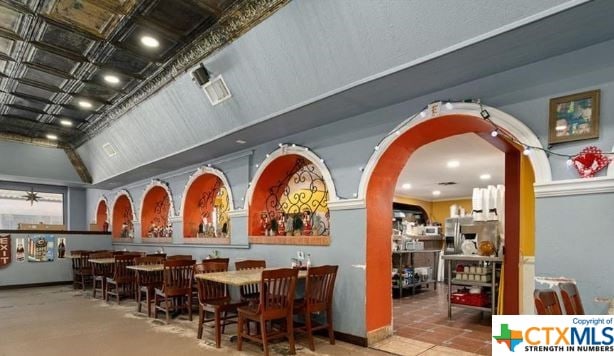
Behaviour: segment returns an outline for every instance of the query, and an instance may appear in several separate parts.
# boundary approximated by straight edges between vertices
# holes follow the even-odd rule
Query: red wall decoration
[[[183,210],[183,236],[189,238],[200,237],[204,235],[208,237],[226,237],[229,232],[229,222],[228,213],[230,208],[228,191],[219,177],[213,174],[203,174],[196,179],[190,186],[185,195]],[[206,221],[215,232],[215,233],[206,234],[207,230]],[[198,230],[202,230],[200,234]]]
[[[128,234],[133,231],[133,215],[132,206],[128,196],[124,194],[118,197],[113,207],[112,232],[112,237],[129,237]]]
[[[98,231],[102,231],[106,232],[108,229],[108,209],[107,204],[105,200],[101,200],[98,205],[96,216],[96,224],[98,228]]]
[[[169,218],[170,204],[170,198],[166,190],[159,186],[155,186],[146,193],[142,206],[141,219],[141,237],[152,237],[150,234],[152,230],[164,228],[170,224]]]

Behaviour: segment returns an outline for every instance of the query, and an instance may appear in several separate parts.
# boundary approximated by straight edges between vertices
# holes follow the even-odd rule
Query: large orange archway
[[[457,114],[452,114],[433,118],[415,125],[405,132],[397,132],[398,137],[384,149],[372,170],[365,190],[367,212],[366,285],[366,322],[367,332],[373,332],[391,325],[392,307],[390,270],[391,264],[391,241],[392,227],[389,220],[392,215],[392,204],[396,182],[410,156],[420,147],[434,141],[465,133],[474,133],[484,138],[505,153],[505,205],[506,221],[505,228],[506,244],[505,249],[504,314],[519,314],[519,249],[520,239],[519,235],[520,217],[520,169],[521,155],[518,147],[499,136],[495,137],[490,136],[494,125],[477,116]]]
[[[101,199],[98,204],[96,212],[95,221],[95,223],[97,227],[97,231],[105,231],[105,226],[108,230],[108,207],[107,203],[105,199]]]
[[[122,236],[122,232],[128,231],[128,233],[133,231],[134,212],[132,200],[131,199],[127,192],[121,192],[115,199],[112,210],[112,235],[114,238],[125,237],[129,236]]]

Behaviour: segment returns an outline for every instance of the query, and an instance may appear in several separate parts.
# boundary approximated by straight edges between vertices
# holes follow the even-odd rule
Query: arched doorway
[[[505,167],[506,195],[505,199],[506,219],[505,235],[506,239],[504,298],[504,314],[518,314],[520,301],[519,290],[519,275],[520,235],[521,226],[520,219],[521,191],[521,177],[526,177],[521,171],[522,154],[519,146],[511,141],[520,141],[535,147],[541,147],[539,140],[529,129],[516,119],[494,108],[487,108],[493,122],[505,131],[505,135],[492,136],[493,124],[483,118],[480,114],[482,107],[477,104],[458,103],[454,105],[453,109],[424,112],[405,122],[378,145],[365,170],[358,195],[365,199],[367,210],[367,224],[366,275],[367,279],[366,326],[368,334],[386,335],[391,333],[392,307],[390,283],[391,249],[391,241],[392,227],[389,222],[392,214],[392,204],[397,178],[412,153],[422,146],[440,139],[465,133],[475,133],[491,143],[505,153],[506,160]],[[534,181],[545,182],[550,181],[550,167],[546,156],[542,151],[536,150],[529,156],[532,167],[535,171]],[[501,136],[506,136],[513,139],[506,139]]]

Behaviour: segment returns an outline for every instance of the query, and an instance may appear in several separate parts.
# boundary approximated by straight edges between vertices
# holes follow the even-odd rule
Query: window
[[[0,189],[0,229],[6,229],[11,230],[18,229],[18,224],[22,223],[27,224],[36,224],[40,223],[49,224],[56,224],[60,225],[64,224],[64,196],[60,193],[50,193],[36,192],[38,199],[36,202],[27,201],[26,195],[31,191],[17,190],[10,190]]]

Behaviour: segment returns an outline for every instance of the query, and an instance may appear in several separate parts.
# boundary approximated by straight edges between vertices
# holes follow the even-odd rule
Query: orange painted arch
[[[112,217],[113,215],[112,224],[112,237],[119,237],[121,234],[122,225],[125,223],[130,227],[132,226],[133,214],[132,205],[127,195],[123,194],[116,199],[113,208]]]
[[[196,179],[185,193],[184,206],[182,207],[183,215],[183,237],[196,237],[198,230],[198,225],[202,222],[203,214],[211,213],[214,206],[214,200],[211,200],[209,206],[199,207],[200,200],[203,193],[207,192],[213,196],[217,196],[219,188],[223,186],[222,180],[217,176],[213,174],[203,174]]]
[[[96,217],[96,226],[98,227],[98,231],[103,231],[104,225],[108,220],[108,208],[107,204],[105,200],[100,200],[100,201],[97,208]]]
[[[505,180],[506,188],[505,204],[506,212],[506,220],[505,233],[506,239],[504,296],[505,300],[505,314],[518,314],[519,290],[518,264],[519,260],[519,187],[520,153],[517,147],[500,137],[493,138],[490,134],[493,126],[483,119],[468,115],[446,115],[418,124],[399,136],[385,151],[377,162],[368,182],[366,190],[367,223],[366,274],[366,326],[368,332],[392,325],[392,303],[390,271],[392,262],[391,252],[391,243],[392,227],[389,220],[392,215],[392,203],[397,180],[406,163],[414,152],[421,147],[432,142],[452,136],[467,133],[475,133],[490,142],[506,154]]]
[[[160,186],[155,186],[149,189],[143,199],[141,215],[141,236],[146,237],[151,226],[155,224],[160,227],[165,226],[168,222],[170,207],[170,202],[171,198],[166,190]]]

